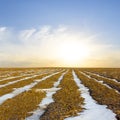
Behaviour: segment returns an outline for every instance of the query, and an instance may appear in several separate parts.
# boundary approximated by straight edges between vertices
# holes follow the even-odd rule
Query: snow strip
[[[9,82],[5,84],[0,85],[0,88],[5,87],[12,84],[25,80],[32,78],[34,78],[41,75],[48,74],[46,73],[41,73],[43,74],[39,74],[30,76],[17,80]]]
[[[36,76],[40,76],[39,75],[35,75],[31,77],[26,77],[18,80],[6,83],[7,84],[0,85],[0,88],[5,87],[12,84],[25,80],[36,77]]]
[[[56,91],[57,91],[61,88],[57,88],[57,87],[60,83],[63,78],[63,77],[66,73],[67,71],[63,73],[60,77],[57,82],[54,83],[54,87],[49,89],[40,89],[40,91],[45,91],[46,93],[46,97],[44,98],[43,99],[39,105],[38,104],[39,108],[38,109],[32,112],[29,113],[33,113],[33,115],[26,118],[25,120],[39,120],[41,115],[45,112],[45,108],[47,108],[47,107],[50,103],[54,102],[53,98],[52,97],[54,93],[55,95]]]
[[[59,73],[60,72],[55,72],[57,73],[54,73],[43,78],[37,81],[35,81],[32,83],[23,87],[14,89],[14,91],[10,93],[4,95],[0,97],[0,104],[1,104],[6,101],[6,100],[14,97],[18,95],[23,92],[27,91],[33,87],[40,82],[47,79],[48,78]]]
[[[89,78],[94,80],[99,83],[100,83],[110,89],[114,89],[112,88],[106,84],[105,84],[103,80],[100,81],[94,78],[89,75],[85,74],[87,73],[81,72],[83,75]]]
[[[36,75],[47,73],[45,71],[41,71],[39,72],[36,74],[37,73],[30,74],[32,73],[28,74],[24,73],[18,76],[12,76],[5,78],[1,79],[0,81],[2,81],[9,80],[10,78],[10,80],[15,78],[24,77]]]
[[[96,81],[97,82],[98,82],[110,89],[114,90],[116,93],[120,94],[119,91],[118,91],[115,89],[111,87],[105,83],[104,82],[103,80],[100,81],[95,78],[91,77],[92,76],[85,74],[87,73],[81,72],[83,75]]]
[[[3,81],[15,78],[23,77],[28,76],[41,74],[45,73],[45,71],[41,71],[37,73],[34,72],[34,73],[25,74],[27,73],[22,73],[18,76],[10,76],[6,78],[1,79],[0,81]]]
[[[97,102],[91,97],[89,93],[89,89],[82,84],[81,83],[80,79],[78,78],[74,71],[73,72],[73,76],[76,83],[79,88],[80,92],[81,92],[81,96],[85,99],[84,101],[85,105],[83,107],[86,109],[82,111],[84,112],[82,112],[78,113],[78,116],[66,118],[65,120],[97,120],[95,119],[100,120],[118,120],[115,118],[115,114],[109,109],[108,110],[106,105],[101,105],[97,104]]]
[[[4,81],[9,80],[16,78],[27,76],[35,75],[33,74],[24,74],[26,73],[22,74],[18,76],[12,76],[5,78],[1,79],[0,81]]]
[[[0,81],[3,81],[15,78],[23,77],[21,76],[11,76],[13,77],[9,77],[1,79]]]
[[[119,83],[120,83],[120,82],[115,79],[109,78],[110,77],[105,77],[96,73],[85,71],[87,73],[91,74],[92,76],[92,74],[97,76],[103,78],[114,81],[114,82]]]

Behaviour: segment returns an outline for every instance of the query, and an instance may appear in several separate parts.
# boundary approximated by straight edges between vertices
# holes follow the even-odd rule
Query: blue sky
[[[120,1],[118,0],[19,0],[0,0],[0,25],[3,26],[14,27],[15,29],[19,29],[30,28],[39,26],[44,25],[51,25],[56,26],[59,24],[72,25],[70,26],[79,27],[85,29],[85,27],[90,30],[94,32],[104,33],[105,37],[106,37],[110,40],[116,44],[120,43],[119,40],[120,34],[119,36],[120,24]]]
[[[100,43],[112,45],[111,49],[116,50],[119,54],[120,48],[120,1],[118,0],[0,0],[0,27],[5,27],[10,30],[12,29],[12,34],[19,33],[22,31],[29,29],[37,29],[43,26],[52,26],[52,28],[57,28],[59,25],[68,26],[72,29],[79,31],[79,30],[87,33],[88,34],[93,34],[97,35]],[[12,37],[12,41],[16,43],[20,41],[13,37]]]

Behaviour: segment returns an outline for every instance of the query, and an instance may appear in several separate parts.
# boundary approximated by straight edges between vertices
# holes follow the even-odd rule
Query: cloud
[[[118,56],[119,52],[117,55],[113,54],[117,52],[112,49],[112,50],[110,49],[114,46],[110,44],[105,44],[100,40],[99,39],[99,34],[93,34],[87,33],[81,30],[75,30],[67,26],[65,26],[61,25],[55,28],[51,26],[43,26],[39,28],[34,28],[23,30],[15,31],[17,30],[5,27],[0,27],[0,66],[65,66],[66,64],[60,59],[59,52],[61,50],[61,46],[65,43],[70,43],[70,41],[73,41],[77,43],[81,46],[85,46],[89,49],[90,53],[89,58],[86,58],[86,63],[90,64],[86,64],[87,65],[92,64],[87,61],[91,60],[93,61],[97,59],[99,59],[96,61],[102,61],[103,59],[107,59],[104,61],[107,61],[109,57],[114,56],[114,59],[110,60],[113,62],[110,63],[116,63],[114,62],[112,61],[117,61],[119,58]],[[82,64],[84,63],[76,63],[76,64],[81,66],[85,66],[85,62],[84,65]],[[79,55],[79,50],[77,54]],[[111,56],[111,51],[112,53],[112,55]]]
[[[35,29],[31,29],[27,30],[21,31],[20,35],[20,39],[23,40],[27,40],[31,39],[31,38],[35,32],[37,30]]]
[[[1,27],[0,30],[0,32],[2,32],[6,31],[7,28],[5,27]]]

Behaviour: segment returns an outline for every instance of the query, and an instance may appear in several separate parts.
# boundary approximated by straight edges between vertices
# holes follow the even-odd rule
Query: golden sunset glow
[[[109,44],[105,44],[100,41],[98,37],[97,39],[97,34],[89,34],[89,36],[87,32],[80,32],[76,30],[70,28],[66,26],[58,26],[57,28],[53,28],[50,26],[44,26],[40,28],[42,29],[32,29],[24,30],[20,31],[16,37],[20,42],[22,44],[14,44],[14,42],[10,43],[9,43],[2,41],[2,46],[3,51],[0,52],[1,61],[0,64],[2,66],[8,67],[15,66],[36,66],[34,67],[40,66],[44,67],[46,66],[55,67],[53,66],[70,67],[80,67],[78,66],[85,67],[100,66],[104,66],[108,67],[109,65],[120,66],[117,64],[119,60],[119,51],[115,50],[116,51],[111,51],[113,50],[113,46]],[[2,27],[0,30],[3,38],[1,39],[3,40],[7,38],[12,41],[13,35],[15,34],[13,30],[12,32],[9,28]],[[113,55],[115,60],[111,59]],[[9,39],[10,34],[12,37],[10,38]],[[9,30],[9,35],[8,33]]]
[[[61,60],[65,62],[65,63],[72,64],[72,65],[79,61],[80,62],[81,62],[87,58],[87,56],[88,58],[90,54],[90,50],[89,47],[88,47],[82,43],[79,43],[79,41],[73,41],[75,40],[67,42],[66,42],[61,45],[59,53]]]

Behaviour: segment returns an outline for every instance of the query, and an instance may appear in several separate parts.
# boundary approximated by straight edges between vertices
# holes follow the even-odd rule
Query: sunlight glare
[[[81,43],[72,41],[70,42],[66,43],[68,42],[62,44],[60,50],[60,56],[63,61],[67,63],[74,64],[74,63],[83,61],[86,57],[88,57],[90,52],[88,48],[88,47]]]

